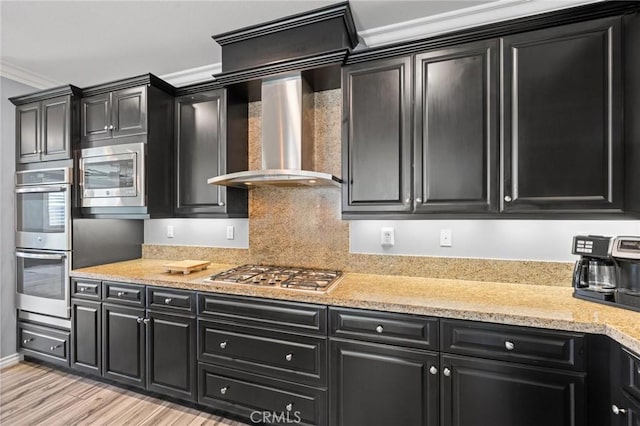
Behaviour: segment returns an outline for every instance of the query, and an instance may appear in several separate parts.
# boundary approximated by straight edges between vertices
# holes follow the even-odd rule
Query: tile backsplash
[[[259,187],[249,192],[248,248],[227,248],[163,245],[147,239],[142,254],[146,258],[181,259],[203,259],[232,264],[255,263],[338,269],[350,272],[431,277],[438,278],[568,286],[570,282],[572,264],[564,262],[541,262],[372,254],[350,253],[349,222],[341,220],[341,193],[339,188]],[[341,90],[332,90],[315,93],[315,166],[317,170],[341,176]],[[249,168],[261,168],[261,104],[256,102],[249,105]]]

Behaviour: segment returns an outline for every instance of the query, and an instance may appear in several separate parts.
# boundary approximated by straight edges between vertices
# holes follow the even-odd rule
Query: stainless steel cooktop
[[[231,283],[255,285],[269,287],[277,287],[318,292],[327,292],[342,276],[342,271],[309,269],[304,268],[292,267],[269,266],[248,264],[236,267],[211,276],[204,281],[219,283]]]

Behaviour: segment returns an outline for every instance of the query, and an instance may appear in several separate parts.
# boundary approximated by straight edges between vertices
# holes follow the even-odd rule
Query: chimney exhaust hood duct
[[[300,72],[263,80],[261,89],[262,121],[262,166],[260,170],[238,172],[222,175],[208,179],[209,184],[228,186],[249,189],[261,185],[282,186],[340,186],[341,180],[331,174],[313,171],[314,151],[314,94],[308,83],[302,77]]]

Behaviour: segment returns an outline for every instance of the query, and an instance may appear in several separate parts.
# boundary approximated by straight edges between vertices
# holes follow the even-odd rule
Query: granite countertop
[[[165,273],[162,265],[171,261],[152,259],[138,259],[134,260],[72,270],[71,277],[121,281],[142,284],[219,293],[250,296],[392,312],[416,314],[573,331],[604,334],[636,352],[640,352],[640,313],[572,298],[572,287],[563,287],[423,278],[400,276],[348,273],[326,294],[275,288],[267,288],[243,284],[216,284],[204,282],[204,278],[238,265],[212,263],[206,270],[185,275]]]

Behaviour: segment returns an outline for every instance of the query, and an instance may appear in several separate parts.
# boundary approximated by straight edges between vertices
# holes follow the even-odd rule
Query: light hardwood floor
[[[49,426],[62,425],[191,425],[244,426],[244,423],[228,420],[206,412],[165,401],[83,377],[73,375],[38,364],[24,362],[0,371],[0,425],[45,425]]]

